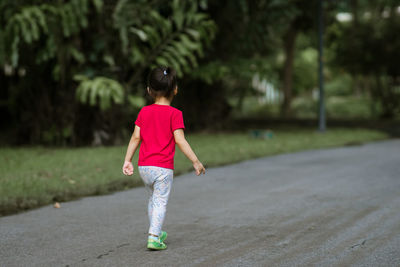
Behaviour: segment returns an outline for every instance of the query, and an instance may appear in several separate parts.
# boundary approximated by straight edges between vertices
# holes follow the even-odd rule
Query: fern
[[[215,24],[206,14],[200,13],[197,9],[196,2],[192,2],[177,0],[170,2],[172,13],[169,18],[165,18],[161,14],[154,10],[149,10],[146,17],[143,21],[133,20],[129,20],[124,11],[130,10],[128,1],[122,0],[118,5],[114,16],[115,24],[119,29],[123,51],[132,51],[129,55],[131,63],[143,66],[168,65],[173,67],[177,72],[178,76],[182,76],[185,73],[198,66],[197,58],[202,57],[204,53],[205,46],[209,45],[215,36],[216,28]],[[128,6],[125,10],[124,6]]]
[[[216,30],[215,23],[205,14],[199,11],[197,7],[197,1],[173,0],[175,1],[119,0],[114,6],[112,20],[107,20],[101,23],[95,22],[90,26],[102,28],[107,34],[101,37],[86,38],[104,44],[104,48],[84,53],[81,49],[89,49],[80,45],[82,40],[87,40],[81,34],[89,25],[89,16],[93,10],[99,13],[103,12],[103,0],[70,0],[68,1],[48,1],[41,4],[17,7],[8,14],[5,27],[0,30],[0,40],[4,45],[0,46],[0,61],[15,68],[20,64],[22,51],[29,47],[33,53],[29,59],[24,57],[24,60],[32,60],[39,65],[49,64],[52,68],[53,79],[57,81],[64,81],[74,77],[79,83],[76,92],[77,100],[90,105],[99,105],[102,110],[109,108],[113,102],[120,103],[124,93],[131,89],[133,84],[141,80],[143,72],[150,67],[157,65],[168,65],[176,69],[179,77],[198,66],[198,58],[202,57],[205,49],[214,38]],[[121,46],[120,50],[114,48],[115,41],[108,37],[116,30],[119,32]],[[133,69],[134,73],[127,83],[127,90],[123,90],[122,86],[116,80],[127,76]],[[121,56],[121,51],[127,60],[121,63],[113,60]],[[88,76],[73,76],[77,73],[84,73]],[[128,103],[137,103],[125,95],[128,99]]]
[[[124,54],[127,55],[129,52],[129,47],[133,47],[135,45],[130,44],[130,27],[133,25],[140,25],[147,20],[148,16],[146,15],[153,11],[151,4],[150,6],[146,1],[140,0],[136,1],[126,0],[119,0],[116,5],[115,10],[113,14],[114,27],[118,30],[121,43],[121,47]]]
[[[29,45],[42,38],[47,39],[46,44],[44,49],[38,53],[38,57],[36,61],[40,63],[54,57],[55,55],[56,45],[55,41],[58,35],[58,29],[62,28],[62,37],[69,37],[79,32],[88,26],[89,6],[91,2],[99,13],[103,5],[101,0],[72,0],[62,4],[43,4],[39,5],[22,7],[19,12],[15,13],[9,18],[5,27],[3,42],[10,45],[4,49],[9,51],[9,57],[8,59],[13,67],[18,67],[20,45],[22,42]],[[69,50],[75,54],[71,56],[77,59],[77,51]]]
[[[73,78],[80,83],[76,91],[76,97],[81,103],[85,103],[90,105],[95,106],[99,105],[102,110],[110,108],[112,102],[119,104],[122,103],[123,97],[123,93],[124,89],[120,83],[112,79],[104,77],[95,77],[94,79],[90,79],[83,75],[77,75]]]

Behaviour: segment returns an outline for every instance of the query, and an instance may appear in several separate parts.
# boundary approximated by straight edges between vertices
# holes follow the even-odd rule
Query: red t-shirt
[[[141,109],[135,122],[135,123],[140,129],[141,144],[139,154],[138,166],[154,166],[172,169],[174,169],[175,140],[173,133],[176,129],[185,128],[181,111],[168,105],[163,105],[153,104],[151,105],[145,106]]]

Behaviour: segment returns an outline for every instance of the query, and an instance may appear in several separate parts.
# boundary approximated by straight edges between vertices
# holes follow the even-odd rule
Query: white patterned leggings
[[[148,214],[150,225],[149,229],[149,233],[155,235],[160,236],[163,222],[165,217],[166,212],[166,208],[173,180],[173,170],[165,168],[152,166],[139,166],[139,173],[144,183],[147,190],[150,194],[148,205]]]

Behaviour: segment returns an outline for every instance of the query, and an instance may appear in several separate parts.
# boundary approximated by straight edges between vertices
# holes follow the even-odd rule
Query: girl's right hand
[[[122,170],[125,175],[129,175],[129,176],[133,174],[134,168],[131,162],[127,161],[125,161],[123,166]]]
[[[199,176],[201,174],[205,174],[205,169],[203,165],[200,161],[197,161],[193,163],[193,166],[195,170],[197,176]]]

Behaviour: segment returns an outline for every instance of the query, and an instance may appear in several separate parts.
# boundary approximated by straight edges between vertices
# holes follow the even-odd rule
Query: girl
[[[182,112],[177,109],[170,106],[172,100],[178,91],[175,71],[171,68],[157,67],[151,71],[148,80],[148,84],[147,91],[154,101],[154,104],[145,106],[141,109],[135,122],[135,128],[128,146],[123,167],[123,174],[132,176],[133,172],[132,158],[141,141],[138,164],[139,173],[144,183],[150,194],[148,206],[148,213],[150,224],[147,248],[153,250],[162,250],[168,248],[164,242],[167,236],[166,231],[161,231],[166,211],[166,207],[172,185],[174,164],[175,145],[176,143],[186,157],[192,161],[196,175],[205,174],[205,169],[192,150],[184,136],[184,126]]]

